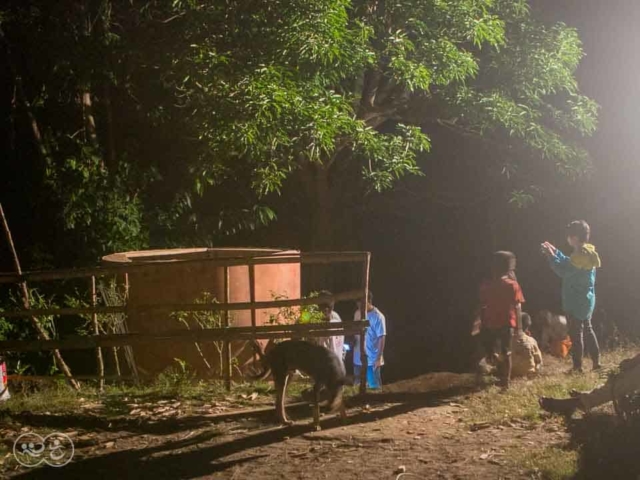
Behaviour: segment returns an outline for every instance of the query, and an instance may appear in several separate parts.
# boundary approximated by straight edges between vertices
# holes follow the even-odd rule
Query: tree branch
[[[12,60],[12,54],[10,46],[1,27],[0,28],[0,39],[5,47],[8,65],[15,82],[15,91],[17,95],[24,107],[29,120],[33,136],[42,160],[49,158],[49,151],[44,141],[36,118],[33,112],[32,106],[27,97],[24,91],[21,77],[18,73],[16,68]]]
[[[367,69],[364,75],[362,93],[358,110],[357,117],[361,117],[368,108],[373,108],[377,91],[380,72],[376,69]]]

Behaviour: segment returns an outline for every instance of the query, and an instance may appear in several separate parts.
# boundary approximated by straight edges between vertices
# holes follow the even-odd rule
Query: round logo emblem
[[[19,436],[14,443],[13,452],[16,459],[20,464],[26,467],[36,467],[43,463],[43,462],[52,467],[61,467],[67,465],[73,457],[75,450],[72,440],[68,435],[56,432],[50,434],[43,438],[39,435],[33,432],[28,432]]]

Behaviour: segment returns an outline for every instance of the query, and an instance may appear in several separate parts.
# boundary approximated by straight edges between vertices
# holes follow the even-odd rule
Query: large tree
[[[285,191],[281,208],[299,220],[300,244],[313,248],[333,248],[332,232],[351,223],[353,210],[368,192],[386,190],[405,174],[420,174],[417,158],[431,147],[430,134],[445,129],[490,145],[494,153],[486,168],[512,178],[513,200],[522,203],[533,197],[536,187],[558,173],[576,178],[590,168],[586,153],[578,146],[579,137],[595,131],[597,104],[580,94],[574,75],[583,51],[576,31],[561,24],[547,26],[533,19],[526,1],[501,0],[355,1],[336,0],[254,2],[232,1],[209,6],[195,2],[178,2],[188,33],[189,53],[177,60],[169,76],[183,93],[182,104],[205,146],[195,167],[197,190],[207,199],[204,187],[243,178],[259,196]]]
[[[499,175],[510,180],[500,188],[511,188],[515,201],[527,201],[538,186],[561,174],[576,177],[588,170],[589,162],[578,141],[595,130],[596,103],[581,95],[573,75],[583,53],[576,31],[561,24],[545,26],[533,17],[525,0],[402,0],[391,1],[301,0],[130,2],[68,0],[64,2],[19,2],[5,18],[16,80],[29,73],[23,108],[51,133],[44,155],[48,180],[63,207],[68,227],[84,221],[85,233],[98,218],[105,224],[104,236],[115,226],[145,225],[160,238],[207,240],[269,222],[274,216],[268,205],[275,206],[290,233],[289,242],[305,248],[329,249],[337,245],[332,233],[353,223],[353,215],[369,193],[390,189],[402,176],[424,174],[419,164],[443,131],[482,143],[492,152],[483,166],[489,182]],[[143,244],[145,229],[125,231],[124,240]],[[62,104],[70,113],[65,123],[50,113]],[[18,33],[23,25],[31,25],[29,37]],[[93,130],[90,113],[99,115]],[[416,189],[429,188],[427,183],[417,183]]]

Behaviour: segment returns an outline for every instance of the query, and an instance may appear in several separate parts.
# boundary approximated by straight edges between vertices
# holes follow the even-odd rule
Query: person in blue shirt
[[[573,249],[572,254],[568,257],[547,241],[541,245],[542,251],[547,257],[551,268],[562,280],[562,307],[569,321],[569,332],[572,344],[573,372],[581,372],[584,349],[584,342],[586,336],[586,349],[592,359],[594,371],[600,369],[600,354],[598,342],[591,323],[596,299],[595,289],[596,271],[601,265],[599,256],[594,246],[588,242],[590,237],[590,228],[586,221],[572,221],[567,227],[567,241]]]
[[[386,331],[386,320],[384,315],[373,304],[373,296],[369,290],[368,297],[366,318],[370,324],[365,333],[365,345],[367,360],[367,386],[374,390],[382,388],[381,373],[381,369],[384,364],[384,359],[383,355],[385,347]],[[355,335],[355,340],[353,360],[354,366],[354,384],[359,385],[362,365],[360,351],[360,340],[359,335]],[[360,321],[363,301],[358,301],[358,309],[354,315],[354,321]]]

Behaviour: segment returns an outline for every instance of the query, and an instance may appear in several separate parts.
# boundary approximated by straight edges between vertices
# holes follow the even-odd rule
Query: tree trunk
[[[98,148],[98,141],[96,129],[96,125],[93,110],[93,105],[91,91],[91,83],[90,74],[81,70],[79,81],[79,94],[82,110],[84,134],[85,141],[91,144],[94,148]],[[92,27],[93,23],[91,17],[91,13],[85,1],[82,1],[79,6],[82,16],[82,29],[85,41],[89,44],[92,34]]]
[[[106,166],[110,172],[114,172],[117,167],[115,144],[114,135],[113,119],[111,87],[107,78],[104,85],[104,101],[106,120],[105,124],[106,130],[106,143],[105,147],[106,155]]]
[[[311,249],[315,251],[330,251],[334,248],[333,211],[333,200],[328,169],[323,165],[314,165],[314,187],[315,193],[312,204],[313,206],[311,230]]]
[[[49,152],[43,140],[42,135],[31,105],[23,89],[22,79],[17,70],[12,60],[10,46],[1,27],[0,28],[0,39],[5,46],[9,68],[13,76],[15,83],[14,87],[15,89],[14,100],[16,96],[24,107],[29,120],[34,140],[37,146],[42,159],[45,160],[49,157]]]
[[[82,107],[85,138],[93,147],[98,147],[95,119],[93,113],[93,109],[91,93],[88,87],[81,87],[80,98]]]
[[[337,247],[336,228],[334,224],[334,196],[337,192],[333,192],[329,169],[326,165],[313,163],[306,166],[306,201],[298,203],[298,208],[304,209],[303,216],[309,218],[305,224],[306,242],[302,246],[303,250],[318,251],[332,251]],[[314,291],[327,290],[333,291],[336,286],[333,281],[335,272],[332,266],[322,265],[313,265],[303,268],[303,291],[307,294]]]
[[[21,76],[16,76],[16,89],[25,109],[25,111],[28,117],[33,136],[42,159],[45,160],[49,157],[49,152],[43,140],[39,126],[32,109],[31,104],[27,98],[23,88]]]
[[[111,172],[115,171],[117,166],[113,117],[111,80],[108,76],[104,76],[102,83],[102,91],[105,114],[105,130],[106,140],[104,145],[105,151],[105,160],[107,169]],[[98,25],[98,30],[104,42],[109,34],[111,25],[111,21],[112,9],[111,2],[105,1],[101,16],[101,20]],[[113,63],[110,48],[106,53],[104,60],[106,70],[113,72]]]
[[[12,99],[11,100],[11,106],[9,118],[11,129],[9,136],[9,147],[11,152],[15,151],[16,133],[16,121],[15,123],[17,108],[17,90],[16,79],[14,78]]]

